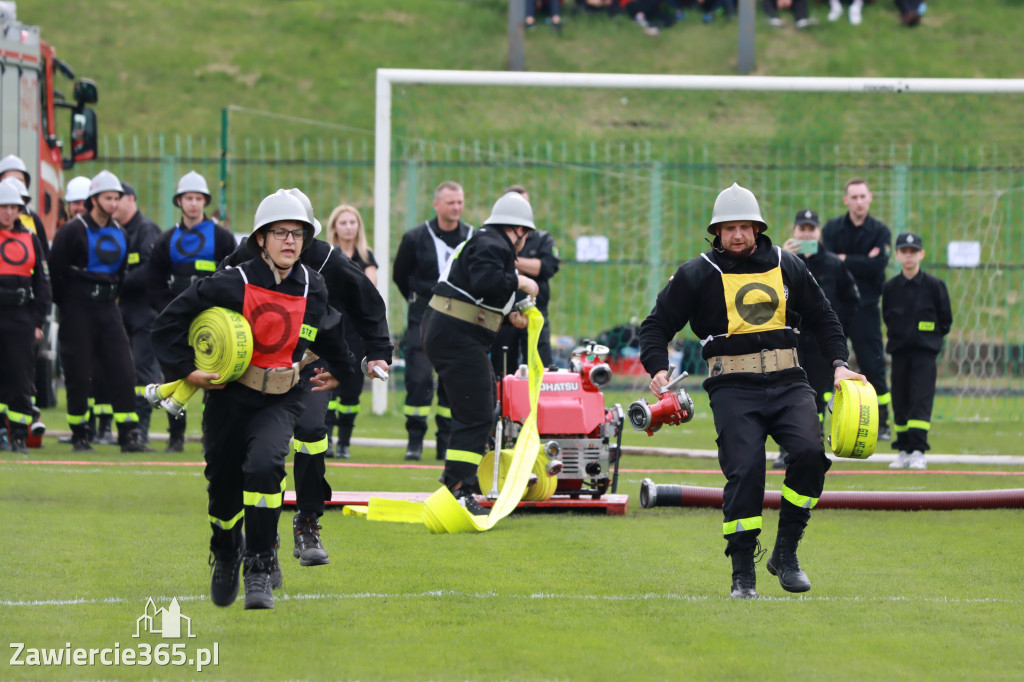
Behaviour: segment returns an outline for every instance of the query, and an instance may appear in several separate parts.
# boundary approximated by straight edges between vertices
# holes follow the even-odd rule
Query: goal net
[[[811,207],[825,220],[845,213],[841,199],[847,179],[866,178],[874,197],[870,213],[888,224],[894,237],[905,229],[922,235],[927,253],[923,268],[943,279],[950,290],[955,322],[940,358],[936,418],[1020,418],[1024,379],[1024,145],[1016,121],[1024,103],[1023,80],[865,79],[725,77],[379,70],[374,185],[374,241],[377,252],[393,254],[404,231],[432,216],[431,197],[436,184],[453,179],[466,189],[466,221],[479,225],[502,190],[514,182],[528,188],[538,225],[553,235],[563,262],[552,282],[551,325],[556,357],[562,357],[584,338],[608,344],[618,387],[641,395],[648,381],[639,365],[635,328],[649,312],[656,296],[678,264],[706,250],[705,230],[716,194],[734,181],[753,190],[777,244],[789,235],[797,210]],[[678,334],[671,348],[676,365],[697,376],[706,371],[689,329]],[[405,304],[391,286],[391,323],[394,330],[405,329]],[[892,259],[886,276],[898,274],[898,264]]]

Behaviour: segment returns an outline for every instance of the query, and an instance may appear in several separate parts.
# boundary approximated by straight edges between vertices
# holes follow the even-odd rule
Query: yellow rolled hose
[[[543,501],[549,499],[557,489],[557,476],[549,476],[546,471],[550,461],[541,448],[537,455],[532,471],[537,477],[537,482],[528,486],[522,498],[525,501]],[[493,480],[493,466],[494,454],[492,450],[483,457],[478,469],[478,479],[485,481]],[[503,485],[514,456],[514,451],[509,449],[503,449],[499,461],[499,488]]]
[[[215,384],[223,384],[238,379],[247,369],[252,356],[253,342],[250,325],[243,315],[227,308],[213,307],[204,311],[194,318],[189,329],[188,342],[195,352],[195,364],[197,369],[218,374],[219,378],[211,381]],[[198,387],[182,379],[160,385],[149,385],[146,390],[146,397],[173,414],[179,414]]]
[[[878,426],[878,405],[877,394],[872,386],[856,380],[842,380],[834,398],[831,432],[829,440],[834,453],[837,457],[865,459],[874,453],[877,442]]]

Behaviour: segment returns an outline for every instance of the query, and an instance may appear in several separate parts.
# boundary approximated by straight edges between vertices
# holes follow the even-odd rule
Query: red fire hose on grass
[[[942,510],[1008,508],[1024,508],[1024,489],[998,489],[979,491],[892,492],[886,491],[824,491],[815,509],[904,510]],[[657,485],[650,479],[644,479],[641,486],[640,499],[642,508],[695,506],[714,507],[720,508],[723,503],[723,492],[720,488],[674,485]],[[781,502],[781,492],[765,491],[764,507],[778,509]]]

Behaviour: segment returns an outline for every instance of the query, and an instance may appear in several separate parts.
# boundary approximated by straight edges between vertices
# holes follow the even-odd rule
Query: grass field
[[[26,456],[0,455],[0,550],[6,558],[0,577],[0,621],[7,639],[30,648],[130,648],[182,641],[188,653],[217,645],[220,663],[197,673],[192,667],[12,667],[10,650],[0,669],[1,679],[316,679],[487,680],[738,679],[759,676],[838,680],[909,679],[919,680],[1020,679],[1024,663],[1020,642],[1024,581],[1016,567],[1023,545],[1020,510],[882,512],[823,510],[816,512],[799,555],[815,586],[803,598],[785,593],[760,565],[761,602],[740,604],[728,599],[729,567],[720,536],[721,512],[715,509],[639,508],[640,480],[718,487],[723,482],[714,460],[627,455],[619,487],[632,498],[626,516],[517,512],[486,534],[436,536],[419,526],[368,522],[330,509],[322,521],[331,565],[305,569],[289,556],[289,511],[282,514],[285,583],[273,612],[244,612],[240,603],[223,610],[208,602],[206,497],[199,444],[190,442],[184,454],[122,455],[110,445],[82,458],[48,436],[43,449]],[[1021,466],[933,465],[930,473],[888,472],[884,465],[839,461],[828,476],[827,490],[968,490],[1020,487]],[[356,448],[351,462],[330,464],[328,475],[335,490],[435,490],[440,469],[430,460],[415,468],[387,466],[401,463],[400,449]],[[972,452],[996,452],[1021,439],[1018,425],[952,423],[936,427],[936,441],[951,446],[961,436],[976,443]],[[135,640],[136,624],[150,596],[163,609],[176,597],[197,638],[167,641],[145,633]],[[706,447],[710,422],[699,418],[679,430],[665,429],[653,439],[629,432],[626,441]],[[395,437],[401,434],[401,417],[363,415],[355,436]],[[764,543],[772,544],[777,513],[766,509]],[[783,476],[769,472],[768,489],[779,490]],[[46,414],[52,428],[64,426],[55,410]]]

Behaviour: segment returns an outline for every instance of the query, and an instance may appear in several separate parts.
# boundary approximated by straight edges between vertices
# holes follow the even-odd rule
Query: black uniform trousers
[[[444,387],[451,402],[452,423],[444,472],[441,482],[451,488],[461,482],[463,486],[478,492],[477,469],[480,461],[487,450],[487,442],[495,424],[496,390],[496,379],[490,362],[489,353],[495,334],[477,326],[430,309],[423,318],[423,342],[425,351],[438,373],[440,384]]]
[[[724,518],[723,533],[728,543],[726,553],[754,547],[762,526],[762,510],[765,487],[765,437],[770,436],[790,454],[784,482],[779,524],[804,527],[810,516],[810,510],[822,493],[825,474],[831,464],[826,456],[815,409],[814,392],[806,381],[802,370],[794,369],[765,375],[743,374],[721,377],[705,382],[716,427],[719,463],[725,478],[723,512]]]
[[[528,356],[528,334],[526,329],[519,329],[511,325],[503,325],[499,330],[494,344],[491,349],[491,357],[492,367],[496,376],[502,375],[503,371],[507,374],[514,374],[520,364],[526,364]],[[544,323],[538,339],[538,353],[545,368],[549,367],[552,362],[552,357],[550,339],[550,328],[547,310],[538,308],[544,317]],[[507,354],[502,350],[508,348]]]
[[[121,313],[114,302],[99,302],[81,299],[65,300],[60,307],[59,339],[61,363],[65,379],[68,421],[74,432],[83,429],[89,408],[88,400],[91,395],[104,395],[113,407],[119,433],[136,426],[134,381],[135,373],[128,339],[122,322]]]
[[[338,426],[351,428],[354,424],[360,405],[360,397],[364,387],[364,375],[360,367],[355,369],[349,376],[339,377],[339,386],[337,390],[338,410]],[[365,356],[365,347],[362,339],[351,326],[346,326],[346,341],[354,357],[359,361]]]
[[[929,450],[928,436],[937,380],[937,353],[925,350],[909,350],[892,353],[892,400],[895,436],[892,445],[895,450],[909,452],[918,451],[925,452]]]
[[[203,418],[203,442],[208,495],[208,511],[212,529],[211,550],[217,552],[238,549],[244,520],[246,550],[256,554],[271,552],[276,542],[278,521],[281,510],[285,477],[285,464],[289,443],[302,410],[301,388],[297,386],[284,395],[263,395],[232,381],[224,389],[207,392]]]
[[[302,370],[299,381],[301,413],[295,425],[293,446],[294,454],[294,467],[293,471],[296,493],[297,508],[301,513],[318,517],[323,514],[326,500],[331,498],[332,490],[326,479],[325,455],[329,445],[326,418],[331,391],[312,391],[313,385],[310,381],[317,368],[328,369],[324,361],[318,360],[309,364]]]
[[[435,367],[431,365],[431,360],[424,351],[421,324],[428,307],[426,299],[419,298],[409,306],[405,348],[405,375],[406,397],[404,411],[406,418],[406,429],[410,436],[423,437],[427,430],[427,419],[433,399],[435,387],[433,375]],[[437,398],[438,404],[436,418],[438,449],[443,448],[448,443],[451,426],[451,408],[445,385],[439,381],[437,387]]]
[[[798,345],[798,353],[800,365],[805,371],[810,385],[815,392],[815,401],[816,409],[820,416],[824,415],[826,406],[834,391],[834,371],[831,367],[831,361],[823,356],[814,338],[807,333],[803,333],[799,338]]]
[[[866,302],[862,301],[857,308],[848,331],[848,335],[860,369],[875,390],[879,400],[879,426],[886,425],[888,418],[888,404],[892,401],[887,384],[886,362],[881,327],[881,318],[878,300]]]
[[[12,432],[16,432],[22,439],[26,436],[32,413],[32,397],[35,386],[35,327],[34,315],[26,306],[15,306],[1,305],[0,310],[0,406],[6,406],[7,415],[12,427]]]

